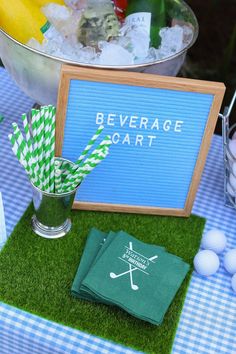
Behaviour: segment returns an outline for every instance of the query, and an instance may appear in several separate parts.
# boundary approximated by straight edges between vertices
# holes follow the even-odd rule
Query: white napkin
[[[2,198],[2,194],[0,191],[0,248],[1,248],[7,239],[6,232],[5,220],[3,204]]]

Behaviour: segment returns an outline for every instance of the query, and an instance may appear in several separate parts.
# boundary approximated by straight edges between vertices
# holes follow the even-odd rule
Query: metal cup
[[[68,217],[73,203],[76,192],[79,186],[72,191],[60,194],[50,193],[43,191],[36,187],[32,183],[33,193],[33,202],[35,213],[32,218],[32,227],[34,232],[38,235],[43,237],[52,239],[62,237],[66,235],[70,231],[71,227],[71,221]],[[69,163],[69,164],[73,165],[73,163],[67,160],[61,158],[57,158],[56,160]]]

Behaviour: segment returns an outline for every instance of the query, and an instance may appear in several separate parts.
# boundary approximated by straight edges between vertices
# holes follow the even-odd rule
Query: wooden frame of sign
[[[72,207],[76,209],[166,215],[186,216],[190,214],[207,155],[225,91],[225,85],[220,83],[123,71],[83,68],[65,65],[62,67],[58,98],[56,124],[56,156],[62,156],[73,161],[81,152],[101,122],[105,125],[104,132],[111,134],[114,141],[110,155],[84,181],[78,191],[78,197]],[[142,137],[146,139],[148,129],[157,132],[146,143],[141,145]],[[142,129],[143,135],[136,134],[136,141],[132,143],[134,128]],[[136,113],[140,110],[144,115],[153,114],[152,121],[142,117]],[[120,138],[124,131],[124,125],[129,129],[121,142]],[[129,107],[129,113],[135,111],[133,116],[126,115],[125,107]],[[134,181],[138,174],[143,182],[141,188],[140,180]],[[76,152],[77,144],[80,140],[82,144]],[[88,134],[83,142],[82,141],[88,130]],[[105,107],[103,114],[100,107]],[[132,165],[134,158],[138,160]],[[121,168],[123,174],[118,175]],[[163,126],[160,131],[160,121]],[[120,131],[114,133],[114,128]],[[114,178],[114,185],[110,184]],[[81,193],[83,199],[79,199]],[[178,120],[174,119],[175,114]],[[125,121],[129,119],[129,124]],[[141,118],[141,123],[137,123]],[[120,120],[118,125],[118,116]]]

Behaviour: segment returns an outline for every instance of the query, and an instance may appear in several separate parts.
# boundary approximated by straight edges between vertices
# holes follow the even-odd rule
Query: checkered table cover
[[[208,354],[231,354],[236,353],[236,296],[230,286],[231,279],[222,266],[224,254],[220,256],[221,265],[217,274],[208,278],[203,278],[194,272],[187,295],[173,346],[172,353],[179,354],[187,353]],[[41,318],[0,302],[0,354],[32,354],[113,353],[137,353],[135,351],[85,333],[58,324]],[[0,69],[0,111],[6,119],[0,124],[0,191],[2,192],[7,226],[7,232],[9,236],[31,199],[31,188],[23,170],[11,152],[7,137],[11,129],[11,122],[16,121],[20,122],[19,116],[30,109],[33,102],[22,93],[14,84],[4,69]],[[193,213],[208,219],[204,231],[205,232],[212,228],[219,228],[227,233],[227,249],[236,248],[236,211],[224,206],[223,185],[223,172],[222,141],[220,137],[214,136],[194,205]]]

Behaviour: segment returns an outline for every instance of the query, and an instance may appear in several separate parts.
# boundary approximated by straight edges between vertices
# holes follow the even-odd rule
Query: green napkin
[[[83,254],[81,258],[79,266],[75,276],[75,278],[72,285],[71,292],[73,296],[80,298],[88,299],[86,294],[84,294],[80,292],[80,288],[82,281],[88,272],[93,263],[96,256],[99,251],[104,243],[107,237],[107,234],[98,230],[94,228],[92,228],[88,236]],[[89,300],[93,301],[93,298],[89,299]]]
[[[111,243],[117,235],[115,232],[111,231],[107,234],[107,236],[104,243],[103,244],[98,251],[95,258],[93,262],[93,265],[95,265],[95,264],[100,257],[105,251],[107,248]]]
[[[94,228],[92,228],[88,236],[84,251],[72,285],[71,292],[74,297],[80,298],[85,300],[101,302],[109,305],[113,305],[109,301],[103,300],[97,296],[86,289],[81,288],[82,281],[85,277],[91,268],[96,262],[102,254],[107,248],[117,235],[117,234],[111,231],[107,234]],[[164,247],[156,246],[159,248],[164,250]]]
[[[179,257],[169,254],[162,248],[158,246],[146,244],[138,240],[124,232],[119,232],[118,234],[110,236],[110,243],[104,245],[100,250],[100,255],[93,264],[91,268],[83,280],[79,290],[84,294],[87,294],[87,299],[95,298],[102,302],[113,304],[122,308],[134,316],[155,324],[160,324],[167,310],[189,269],[189,265],[182,261]],[[106,249],[102,250],[105,245]]]

